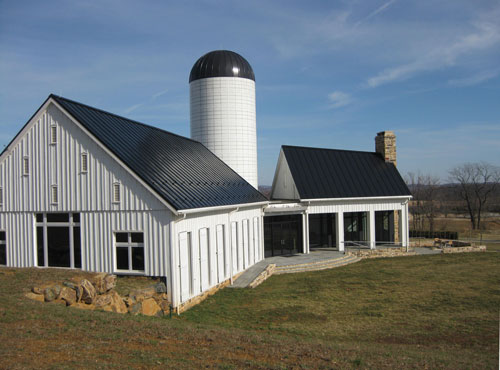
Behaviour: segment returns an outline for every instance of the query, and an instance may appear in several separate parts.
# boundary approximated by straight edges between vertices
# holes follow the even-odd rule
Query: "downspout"
[[[236,208],[228,213],[228,230],[229,238],[230,244],[229,242],[230,256],[230,285],[233,285],[233,249],[231,244],[232,242],[232,236],[231,219],[231,215],[234,213],[239,211],[239,207]]]

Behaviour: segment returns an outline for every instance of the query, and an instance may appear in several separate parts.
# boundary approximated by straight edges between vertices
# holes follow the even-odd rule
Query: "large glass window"
[[[81,268],[81,238],[80,217],[79,213],[40,213],[35,216],[36,224],[36,229],[37,263],[39,267],[62,267]]]
[[[7,264],[6,249],[6,232],[4,231],[0,231],[0,265],[5,265]]]
[[[352,245],[357,246],[365,245],[368,240],[367,213],[368,212],[352,212],[350,213],[344,213],[344,239],[346,243],[346,246]]]
[[[116,259],[116,268],[118,271],[135,272],[144,272],[144,234],[141,232],[116,232],[115,235]]]

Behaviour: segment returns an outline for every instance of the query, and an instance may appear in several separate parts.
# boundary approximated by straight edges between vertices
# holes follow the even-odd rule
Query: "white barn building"
[[[61,97],[51,94],[0,155],[0,265],[15,267],[55,267],[78,268],[89,271],[166,277],[169,298],[174,307],[180,307],[195,297],[223,283],[230,283],[235,276],[268,256],[296,253],[309,253],[312,248],[329,248],[341,251],[351,245],[375,248],[378,243],[408,245],[408,201],[411,195],[395,166],[395,143],[389,131],[378,135],[377,152],[356,152],[282,146],[269,202],[257,189],[255,102],[255,78],[248,62],[233,52],[217,51],[204,55],[194,66],[190,76],[192,136],[202,141],[193,140]]]

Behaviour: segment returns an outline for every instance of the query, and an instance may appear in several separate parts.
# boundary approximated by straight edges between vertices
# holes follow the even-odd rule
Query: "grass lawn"
[[[85,311],[31,301],[22,296],[33,284],[46,280],[55,281],[76,273],[65,270],[15,269],[0,268],[0,368],[52,367],[59,368],[107,368],[111,367],[138,368],[191,368],[206,367],[226,369],[237,368],[417,368],[498,368],[500,286],[500,252],[487,252],[368,260],[336,269],[306,273],[274,276],[255,289],[225,289],[178,317],[154,318]],[[128,279],[119,279],[119,289],[135,284]]]

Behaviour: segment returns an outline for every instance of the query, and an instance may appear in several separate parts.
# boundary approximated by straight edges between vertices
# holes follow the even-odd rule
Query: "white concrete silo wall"
[[[249,79],[234,77],[214,77],[196,80],[190,83],[190,106],[191,138],[201,142],[254,187],[258,188],[257,161],[256,122],[255,87],[255,82]]]

